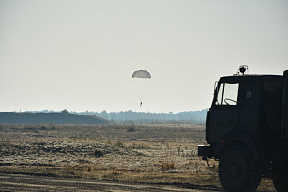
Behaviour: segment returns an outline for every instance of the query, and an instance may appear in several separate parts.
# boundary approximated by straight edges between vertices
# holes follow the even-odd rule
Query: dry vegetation
[[[53,176],[87,178],[102,180],[109,180],[129,182],[154,183],[161,183],[203,185],[215,186],[215,190],[219,190],[221,186],[217,175],[218,162],[211,160],[209,166],[197,156],[197,145],[201,144],[205,144],[205,125],[133,125],[40,125],[0,125],[0,172],[13,173],[21,173],[39,175],[49,175]],[[257,190],[264,191],[274,191],[271,181],[267,179],[263,179],[261,185]]]

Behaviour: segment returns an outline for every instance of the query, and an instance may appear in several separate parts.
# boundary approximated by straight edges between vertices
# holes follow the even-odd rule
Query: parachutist
[[[150,82],[148,81],[147,83],[147,79],[151,79],[151,75],[148,71],[144,70],[141,69],[141,70],[134,71],[132,75],[132,78],[136,80],[132,80],[135,82],[138,82],[136,87],[136,84],[135,84],[138,94],[140,102],[140,107],[142,107],[142,100],[144,97],[146,89],[148,84],[146,84]]]

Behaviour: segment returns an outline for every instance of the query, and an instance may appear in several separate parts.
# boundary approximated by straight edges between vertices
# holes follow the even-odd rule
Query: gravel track
[[[110,181],[97,181],[89,179],[62,178],[56,177],[44,176],[40,176],[20,174],[12,174],[0,173],[0,191],[40,191],[70,191],[101,191],[118,192],[125,191],[130,192],[141,191],[154,192],[181,191],[185,192],[206,191],[221,191],[221,189],[213,186],[199,186],[195,185],[174,183],[170,184],[169,183],[163,184],[155,184],[133,183],[116,182]]]

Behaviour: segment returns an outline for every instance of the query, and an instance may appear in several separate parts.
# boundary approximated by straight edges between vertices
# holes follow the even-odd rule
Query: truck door
[[[239,98],[241,98],[241,107],[239,107],[239,123],[237,127],[237,129],[242,130],[247,130],[254,138],[258,138],[257,135],[259,135],[259,126],[261,110],[261,101],[259,93],[259,88],[261,87],[260,82],[261,81],[255,82],[257,81],[246,81],[241,84],[242,88],[241,90],[241,94],[239,94]]]
[[[239,83],[221,83],[217,86],[217,90],[215,92],[214,99],[211,107],[207,115],[206,129],[206,139],[209,144],[214,144],[218,143],[223,136],[227,133],[232,131],[236,129],[237,110],[238,96]]]

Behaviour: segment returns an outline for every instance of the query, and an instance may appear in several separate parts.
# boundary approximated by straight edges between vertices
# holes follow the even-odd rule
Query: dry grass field
[[[0,173],[16,173],[62,177],[86,178],[105,181],[117,181],[133,183],[147,183],[188,184],[198,186],[210,186],[210,189],[221,190],[221,186],[217,175],[218,162],[210,160],[210,167],[208,167],[206,161],[201,160],[197,155],[197,145],[201,144],[205,144],[205,125],[178,124],[154,125],[121,125],[115,124],[111,125],[49,125],[45,124],[31,125],[24,124],[22,125],[0,125]],[[257,191],[275,191],[272,182],[268,179],[263,179]]]

